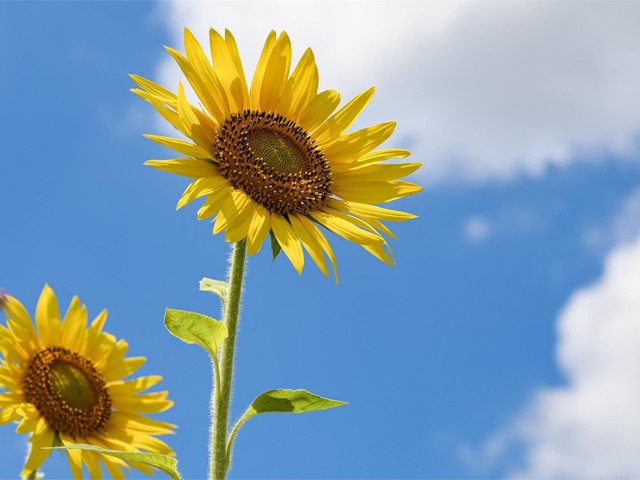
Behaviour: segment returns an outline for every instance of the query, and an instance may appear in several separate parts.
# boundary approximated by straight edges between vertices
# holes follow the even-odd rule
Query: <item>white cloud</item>
[[[604,274],[598,282],[575,293],[561,313],[558,324],[558,362],[567,378],[567,386],[539,391],[519,425],[519,433],[526,446],[525,465],[513,476],[531,478],[640,477],[640,456],[637,449],[640,443],[640,312],[640,236],[634,242],[615,249],[607,258]]]
[[[634,237],[628,237],[607,255],[601,278],[592,284],[575,292],[559,314],[557,325],[557,363],[566,380],[564,385],[536,390],[514,421],[487,440],[479,453],[462,448],[461,454],[473,465],[481,469],[510,457],[514,449],[520,448],[522,452],[521,465],[508,474],[514,478],[640,478],[640,456],[637,449],[640,444],[640,318],[640,234],[636,229]],[[637,195],[632,197],[614,224],[620,226],[625,218],[637,226],[637,219],[626,216]]]
[[[637,136],[640,126],[640,2],[451,2],[389,1],[385,2],[239,1],[184,2],[175,0],[159,4],[172,33],[174,47],[182,44],[182,28],[189,25],[203,41],[209,27],[232,29],[237,38],[249,73],[255,64],[262,43],[269,29],[288,30],[298,56],[308,45],[314,49],[321,73],[321,87],[339,89],[346,98],[375,83],[378,93],[363,121],[400,120],[394,141],[411,146],[415,157],[425,162],[424,174],[435,181],[506,179],[522,173],[540,175],[551,165],[565,165],[581,157],[593,160],[605,152],[626,156],[637,150]],[[175,88],[180,75],[168,59],[160,68],[162,81]]]
[[[466,239],[472,242],[482,242],[494,237],[507,235],[509,236],[527,234],[540,230],[546,227],[546,220],[538,213],[530,208],[522,207],[515,205],[508,205],[488,214],[478,214],[472,215],[464,219],[462,226],[462,231]]]
[[[492,235],[492,227],[487,218],[479,215],[474,215],[464,220],[463,227],[463,231],[466,238],[473,242],[481,242],[486,240]]]

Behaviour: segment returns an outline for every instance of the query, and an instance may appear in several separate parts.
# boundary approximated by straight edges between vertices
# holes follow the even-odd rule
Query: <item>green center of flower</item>
[[[275,173],[283,175],[293,175],[304,170],[305,164],[305,157],[299,146],[286,136],[279,132],[266,129],[256,129],[248,133],[247,140],[248,144],[252,151],[255,159],[262,159]]]
[[[32,403],[54,431],[64,433],[74,437],[86,437],[99,432],[104,429],[111,413],[111,399],[106,388],[104,378],[96,369],[91,361],[83,356],[62,347],[49,347],[36,353],[30,361],[23,378],[23,390],[26,401]]]
[[[50,377],[52,388],[59,396],[62,401],[66,402],[69,406],[85,410],[89,410],[96,404],[97,398],[97,394],[92,383],[82,370],[72,364],[62,361],[56,361],[51,364],[50,369]]]
[[[273,212],[284,214],[303,214],[320,209],[331,194],[332,180],[331,169],[321,150],[316,146],[309,133],[294,122],[278,114],[249,110],[233,115],[219,126],[215,147],[216,157],[220,172],[231,184],[234,188],[242,190],[256,202]]]

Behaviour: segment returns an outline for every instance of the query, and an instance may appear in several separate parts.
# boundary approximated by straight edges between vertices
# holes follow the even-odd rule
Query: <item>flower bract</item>
[[[193,179],[178,202],[178,209],[201,196],[206,198],[197,213],[199,219],[215,217],[213,234],[223,232],[227,242],[246,240],[249,255],[257,253],[268,235],[279,245],[299,273],[304,269],[304,250],[327,277],[330,263],[337,278],[335,256],[325,234],[330,232],[360,246],[390,266],[395,262],[385,236],[396,238],[383,221],[402,221],[416,217],[411,214],[378,206],[420,191],[420,186],[402,179],[422,165],[387,160],[406,158],[411,152],[396,148],[377,149],[394,132],[395,122],[388,122],[347,133],[349,128],[372,98],[375,89],[368,89],[339,108],[340,96],[335,90],[318,91],[319,76],[312,50],[307,49],[291,73],[292,54],[290,41],[286,33],[271,32],[266,40],[250,85],[246,79],[234,37],[226,30],[224,37],[211,28],[209,34],[210,59],[190,31],[185,29],[185,55],[167,46],[199,100],[201,106],[194,106],[187,99],[181,82],[176,94],[151,81],[136,75],[131,76],[140,88],[131,90],[149,102],[184,138],[147,135],[151,139],[178,152],[181,157],[164,160],[148,160],[147,165]]]
[[[63,318],[60,314],[55,294],[46,284],[36,306],[35,327],[23,304],[6,294],[2,304],[7,326],[0,325],[0,424],[18,421],[17,432],[29,434],[30,450],[21,475],[25,476],[39,469],[55,445],[89,444],[106,449],[133,452],[143,451],[172,455],[172,450],[155,436],[172,433],[174,425],[150,418],[146,415],[164,411],[174,404],[166,398],[167,392],[141,393],[159,382],[163,377],[151,376],[125,379],[144,364],[145,357],[125,358],[128,346],[124,340],[116,340],[111,334],[101,331],[108,315],[102,311],[87,327],[87,310],[75,296]],[[147,474],[153,474],[148,466],[135,462],[127,463],[117,458],[96,452],[72,449],[65,452],[74,478],[82,478],[83,463],[92,478],[103,478],[100,462],[112,478],[123,478],[122,468],[133,467]]]

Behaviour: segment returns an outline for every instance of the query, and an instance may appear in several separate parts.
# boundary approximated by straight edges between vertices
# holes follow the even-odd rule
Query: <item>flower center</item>
[[[320,208],[331,193],[332,180],[330,166],[307,132],[292,121],[278,114],[246,110],[242,113],[234,114],[220,126],[216,143],[217,158],[221,174],[228,179],[234,188],[240,189],[271,212],[304,214]]]
[[[268,129],[257,129],[251,131],[248,135],[247,139],[248,145],[256,158],[261,158],[265,163],[269,167],[278,174],[287,175],[294,175],[304,170],[305,164],[305,157],[299,146],[285,135],[277,131],[273,131]]]
[[[23,378],[23,391],[26,400],[34,405],[53,430],[77,437],[85,437],[103,430],[111,413],[111,401],[102,376],[95,368],[91,361],[80,355],[61,347],[48,347],[34,355]]]
[[[58,393],[62,401],[66,402],[71,407],[85,410],[89,410],[96,404],[97,396],[94,387],[83,371],[78,368],[74,365],[63,361],[55,361],[50,366],[50,377],[53,390]]]

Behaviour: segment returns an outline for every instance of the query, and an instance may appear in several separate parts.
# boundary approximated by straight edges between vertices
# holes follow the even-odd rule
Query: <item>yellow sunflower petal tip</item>
[[[322,271],[324,254],[335,264],[322,227],[359,245],[374,256],[388,264],[390,259],[371,243],[372,234],[378,237],[387,230],[381,220],[388,220],[391,212],[379,206],[372,215],[359,214],[357,209],[336,211],[328,206],[334,199],[366,206],[382,204],[419,192],[421,187],[399,179],[411,173],[413,167],[387,168],[387,159],[407,157],[410,151],[398,149],[375,150],[393,133],[397,122],[388,122],[355,132],[346,132],[375,94],[375,86],[369,88],[338,110],[339,94],[333,90],[318,92],[318,74],[312,50],[307,48],[296,68],[292,68],[290,39],[286,32],[271,31],[267,37],[249,90],[235,42],[230,31],[225,29],[225,41],[212,27],[209,31],[215,64],[205,55],[189,29],[184,29],[186,50],[200,53],[186,57],[169,47],[164,47],[178,63],[201,101],[201,109],[188,103],[180,85],[176,96],[145,79],[132,78],[152,85],[161,92],[154,96],[156,109],[194,143],[188,144],[182,140],[164,138],[163,144],[187,156],[182,162],[196,161],[192,152],[209,159],[211,168],[192,178],[188,198],[179,200],[179,207],[196,198],[205,197],[206,213],[201,219],[217,214],[214,234],[224,231],[227,242],[248,239],[251,253],[261,250],[255,241],[260,230],[260,243],[268,236],[258,228],[265,223],[259,208],[267,212],[269,229],[278,224],[280,235],[287,230],[287,257],[299,273],[303,267],[302,244]],[[292,227],[300,218],[312,223],[302,231]],[[398,216],[393,221],[407,220],[416,216]],[[306,237],[313,227],[313,243]]]
[[[58,321],[57,300],[52,289],[45,284],[38,302],[35,327],[21,303],[12,297],[6,300],[13,305],[5,310],[7,326],[0,329],[0,356],[4,361],[0,363],[0,399],[4,409],[0,424],[19,421],[17,432],[30,434],[29,442],[32,446],[22,473],[27,474],[37,470],[46,459],[57,437],[64,445],[87,443],[110,449],[136,452],[142,449],[156,453],[171,454],[172,450],[155,436],[171,432],[172,426],[139,413],[158,413],[168,409],[173,403],[165,398],[167,394],[141,393],[137,385],[156,384],[158,378],[124,380],[142,362],[125,358],[127,344],[100,330],[107,316],[103,312],[86,328],[86,311],[77,297],[73,299],[62,322]],[[72,471],[81,472],[83,462],[90,470],[98,464],[98,457],[110,473],[119,471],[123,462],[88,451],[68,453]],[[100,476],[100,467],[91,473]],[[135,426],[144,425],[144,430]]]

